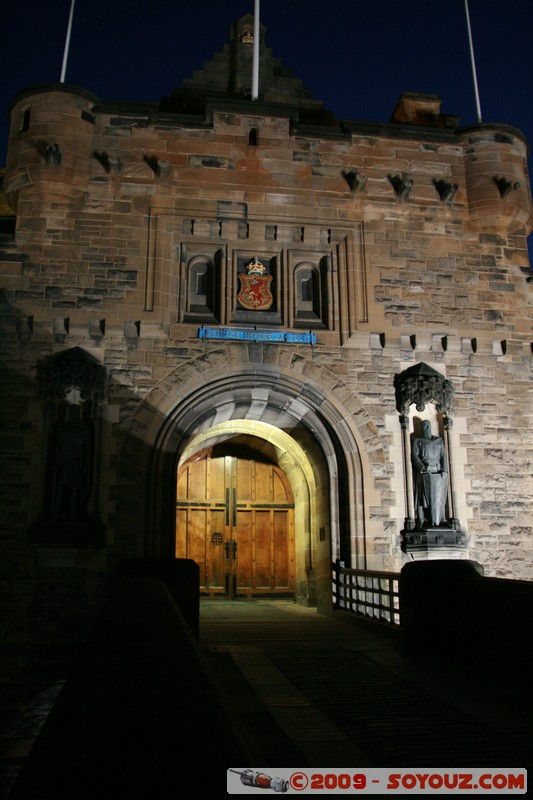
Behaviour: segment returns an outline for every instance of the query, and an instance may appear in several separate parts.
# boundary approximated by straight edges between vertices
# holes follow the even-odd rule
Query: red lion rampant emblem
[[[270,288],[273,275],[264,275],[265,267],[256,257],[247,265],[247,274],[241,272],[238,276],[241,286],[237,299],[242,307],[254,311],[267,310],[273,305],[273,297]]]

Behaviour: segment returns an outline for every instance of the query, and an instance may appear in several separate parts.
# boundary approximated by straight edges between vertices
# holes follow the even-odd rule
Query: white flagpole
[[[252,81],[252,100],[257,100],[259,93],[259,76],[260,34],[260,25],[259,21],[260,11],[260,0],[255,0],[254,13],[254,31],[253,54]]]
[[[60,82],[63,83],[65,82],[66,69],[69,49],[70,39],[72,27],[75,0],[71,0],[70,12],[69,17],[64,51],[62,67]]]
[[[475,95],[476,100],[477,118],[478,123],[482,123],[482,118],[481,111],[478,88],[474,52],[468,5],[468,0],[464,0],[465,9],[468,33],[471,60]]]

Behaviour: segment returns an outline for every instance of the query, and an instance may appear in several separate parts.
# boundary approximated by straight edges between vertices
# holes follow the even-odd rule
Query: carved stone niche
[[[48,439],[43,508],[40,522],[32,529],[32,537],[36,542],[66,546],[98,546],[103,544],[103,528],[97,517],[95,491],[98,484],[95,428],[97,423],[97,406],[105,397],[106,373],[101,364],[79,346],[49,357],[39,367],[43,394],[46,402]]]
[[[423,362],[396,375],[394,381],[397,408],[402,432],[402,442],[406,515],[401,533],[403,551],[411,558],[452,557],[465,549],[465,537],[455,513],[456,508],[454,485],[453,456],[450,445],[450,432],[452,425],[453,401],[453,387],[441,374]]]

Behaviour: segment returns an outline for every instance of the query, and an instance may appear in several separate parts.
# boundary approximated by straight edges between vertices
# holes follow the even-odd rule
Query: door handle
[[[225,543],[224,548],[225,546],[225,553],[226,559],[227,561],[230,557],[230,547],[232,543],[231,544],[230,540],[226,540]]]
[[[237,540],[236,542],[235,540],[231,542],[232,549],[232,553],[233,559],[234,561],[236,559],[237,551]]]

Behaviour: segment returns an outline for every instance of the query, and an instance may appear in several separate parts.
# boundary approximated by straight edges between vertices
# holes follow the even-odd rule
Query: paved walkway
[[[340,613],[329,618],[289,601],[226,601],[202,600],[200,610],[200,641],[229,704],[237,711],[257,752],[258,762],[249,767],[449,767],[526,768],[532,761],[531,695],[529,681],[511,679],[512,667],[507,675],[492,673],[490,664],[447,660],[441,655],[414,651],[406,646],[399,631]]]
[[[104,790],[116,797],[152,797],[162,800],[175,796],[177,775],[181,794],[189,787],[194,795],[205,766],[213,783],[225,785],[226,768],[325,767],[344,768],[417,767],[525,768],[531,763],[531,682],[525,666],[511,659],[495,662],[455,659],[408,648],[400,631],[343,614],[327,617],[289,601],[200,601],[200,649],[177,620],[171,597],[157,580],[142,579],[142,585],[126,586],[98,626],[86,653],[55,700],[62,683],[45,681],[34,690],[23,677],[5,684],[12,689],[0,704],[4,746],[0,796],[7,797],[23,764],[24,780],[15,782],[14,796],[26,800],[60,797],[93,800]],[[73,791],[56,791],[69,785]]]

